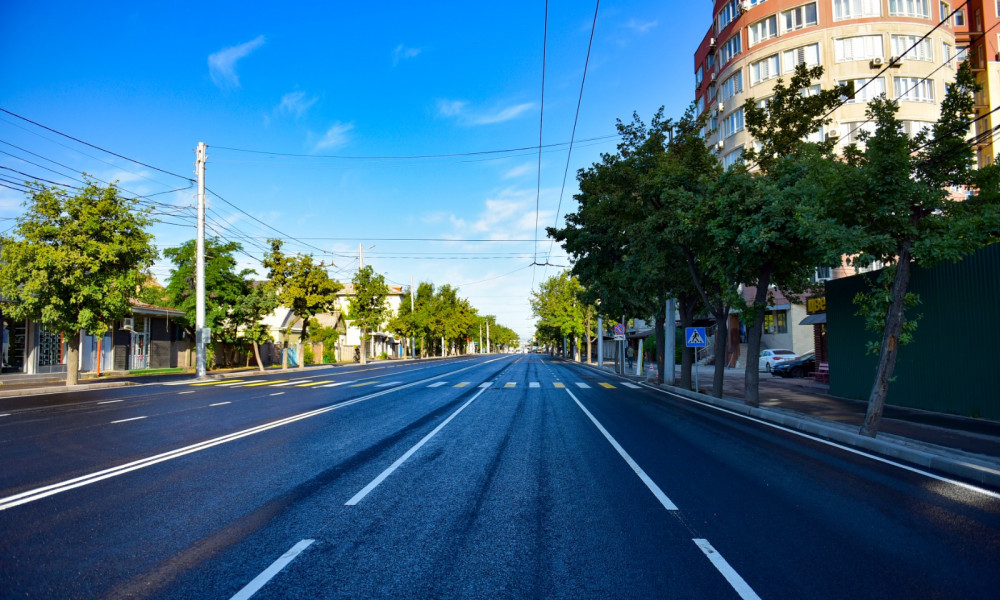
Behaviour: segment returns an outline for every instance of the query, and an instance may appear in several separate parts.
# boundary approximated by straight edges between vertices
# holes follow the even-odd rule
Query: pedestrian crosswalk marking
[[[623,383],[623,385],[631,389],[641,389],[641,386],[630,383]]]
[[[255,387],[275,384],[288,382],[290,380],[273,380],[269,381],[265,381],[254,383],[249,383],[241,387]]]
[[[325,384],[333,383],[333,380],[324,380],[322,381],[309,382],[296,385],[295,387],[308,387],[317,386]]]
[[[529,385],[530,388],[538,388],[540,387],[540,383],[538,382],[530,382]]]
[[[589,385],[583,382],[575,382],[575,385],[580,388],[585,389],[589,389],[590,387]]]
[[[459,388],[460,388],[468,386],[471,383],[469,382],[460,382],[456,384],[452,387]]]
[[[402,383],[402,382],[397,381],[393,381],[391,382],[383,383],[376,386],[378,388],[383,388],[388,387]]]
[[[427,386],[429,388],[435,388],[447,385],[448,382],[443,381],[439,381],[434,383]]]
[[[362,387],[375,384],[378,383],[375,381],[370,381],[366,382],[362,382],[351,385],[350,387]]]
[[[560,382],[554,382],[554,387],[558,389],[562,389],[565,388],[565,384],[564,384]]]
[[[607,389],[616,389],[615,386],[609,383],[603,382],[599,382],[599,385]]]
[[[353,383],[357,380],[352,380],[348,381],[331,383],[326,385],[321,386],[324,388],[329,388],[341,386],[346,385],[352,383]]]
[[[492,382],[483,382],[485,383],[479,385],[478,387],[483,389],[490,388],[492,384]]]
[[[275,383],[277,382],[272,383],[272,387],[279,387],[296,386],[301,384],[305,380],[300,379],[294,380],[284,381],[280,383]]]
[[[517,384],[515,383],[517,382],[507,382],[504,384],[504,388],[515,388]]]
[[[202,382],[191,384],[194,386],[212,386],[216,385],[237,383],[243,380],[218,380],[216,381]]]

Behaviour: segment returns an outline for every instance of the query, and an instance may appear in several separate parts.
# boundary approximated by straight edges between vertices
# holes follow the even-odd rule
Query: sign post
[[[624,374],[625,370],[624,355],[625,350],[624,346],[625,336],[625,325],[623,321],[614,325],[614,339],[618,346],[618,356],[616,362],[616,373]]]
[[[706,345],[706,332],[704,327],[687,327],[685,330],[685,341],[686,347],[693,348],[704,348]],[[700,392],[698,381],[698,375],[697,352],[696,353],[694,364],[694,382],[695,392]]]

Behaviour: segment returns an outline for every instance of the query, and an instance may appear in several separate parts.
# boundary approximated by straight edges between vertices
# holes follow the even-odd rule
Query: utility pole
[[[598,368],[603,368],[603,317],[598,314],[597,321],[597,337],[598,355],[597,360]]]
[[[207,337],[211,334],[205,327],[205,210],[205,164],[207,159],[205,143],[199,142],[196,151],[196,173],[198,180],[196,263],[196,376],[203,379],[206,375],[206,349]]]
[[[359,242],[359,269],[363,269],[364,265],[363,256],[363,243]]]
[[[413,276],[411,275],[410,295],[411,305],[411,318],[415,311],[415,296]],[[411,354],[413,359],[416,359],[415,335],[411,335],[410,339],[411,345]]]
[[[487,353],[490,353],[490,336],[489,321],[487,321],[486,324],[487,337],[486,346]]]

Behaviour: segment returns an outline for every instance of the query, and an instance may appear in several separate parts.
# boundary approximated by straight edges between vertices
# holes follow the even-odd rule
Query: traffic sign
[[[706,346],[706,333],[704,327],[687,327],[685,330],[686,347],[701,348]]]
[[[617,323],[614,327],[614,334],[617,336],[623,336],[625,333],[625,325],[621,323]]]

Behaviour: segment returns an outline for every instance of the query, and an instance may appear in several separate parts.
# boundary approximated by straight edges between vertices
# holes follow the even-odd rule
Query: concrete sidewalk
[[[895,406],[886,406],[877,438],[862,436],[858,433],[866,412],[867,402],[830,396],[827,385],[807,379],[784,379],[761,372],[759,388],[760,408],[749,407],[743,402],[745,372],[741,369],[727,369],[725,373],[722,399],[710,396],[714,367],[698,367],[699,393],[673,386],[658,386],[645,374],[641,377],[629,374],[625,378],[678,394],[695,401],[713,405],[826,439],[962,477],[1000,489],[1000,422],[945,414]],[[605,365],[604,372],[614,374],[613,365]],[[679,367],[676,372],[679,381]]]

